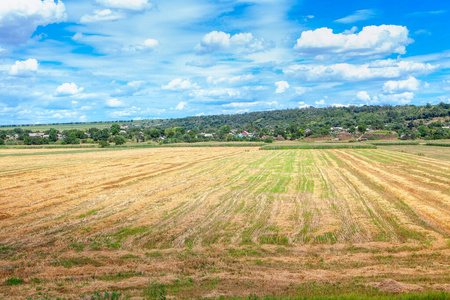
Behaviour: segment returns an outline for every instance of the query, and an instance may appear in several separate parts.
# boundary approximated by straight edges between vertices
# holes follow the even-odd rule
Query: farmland
[[[413,145],[381,146],[377,149],[288,149],[260,151],[258,147],[185,147],[100,150],[60,149],[0,149],[0,298],[34,299],[63,297],[70,298],[116,292],[123,297],[144,297],[152,299],[159,293],[178,298],[206,297],[211,298],[255,295],[284,297],[341,295],[388,296],[397,293],[439,293],[450,289],[450,148]]]

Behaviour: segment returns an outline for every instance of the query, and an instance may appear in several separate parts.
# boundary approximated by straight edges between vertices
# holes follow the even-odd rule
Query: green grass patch
[[[263,253],[251,248],[231,248],[229,249],[228,250],[228,254],[233,257],[237,257],[252,256],[259,256],[259,257],[263,256]]]
[[[430,146],[445,147],[450,147],[450,143],[426,143],[425,146]]]
[[[141,272],[129,271],[131,272],[119,272],[115,274],[111,274],[100,276],[94,277],[97,279],[104,281],[118,281],[129,278],[134,277],[142,276],[144,274]]]
[[[407,145],[419,145],[419,142],[378,142],[374,143],[370,143],[373,145],[382,146],[390,146]]]
[[[79,215],[78,218],[82,218],[92,215],[96,215],[100,209],[95,209],[90,211],[89,211],[86,213]]]
[[[118,231],[115,235],[116,236],[121,240],[121,239],[126,238],[130,236],[147,232],[149,229],[150,228],[143,226],[139,226],[141,227],[128,228],[130,227],[123,228]]]
[[[88,257],[78,257],[76,258],[62,258],[52,263],[52,265],[58,267],[58,266],[62,266],[65,268],[70,268],[74,266],[78,266],[91,265],[98,267],[103,266],[104,265],[100,262],[96,260],[92,259]]]
[[[276,234],[272,234],[270,235],[263,235],[259,237],[259,242],[262,244],[285,245],[289,245],[289,241],[287,237]]]
[[[370,144],[361,144],[357,145],[347,144],[320,144],[316,145],[312,144],[307,144],[309,145],[274,145],[264,146],[259,149],[262,150],[279,150],[302,149],[376,149],[378,148],[374,145]]]
[[[7,279],[6,278],[5,283],[6,285],[11,286],[22,284],[24,283],[24,279],[15,277],[11,277]]]
[[[313,295],[293,297],[277,297],[271,296],[259,297],[255,295],[251,295],[247,297],[226,297],[228,298],[220,297],[217,299],[222,300],[226,299],[231,300],[274,300],[445,300],[450,298],[450,294],[445,292],[431,292],[419,294],[411,294],[391,295],[387,294],[371,295],[358,294],[355,292],[349,292],[348,294],[342,295]]]

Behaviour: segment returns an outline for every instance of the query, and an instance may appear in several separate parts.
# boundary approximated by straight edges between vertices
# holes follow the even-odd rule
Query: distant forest
[[[311,107],[309,108],[265,111],[231,115],[221,115],[190,117],[176,119],[154,120],[141,125],[152,125],[159,124],[162,128],[177,127],[182,127],[188,129],[198,129],[205,132],[218,130],[222,126],[227,125],[234,129],[242,129],[249,126],[272,129],[281,128],[286,128],[293,125],[304,129],[318,127],[345,127],[356,126],[360,124],[370,125],[373,128],[384,129],[386,125],[399,129],[405,127],[407,122],[419,120],[429,121],[437,117],[450,117],[450,104],[441,103],[437,105],[415,106],[416,105],[395,106],[362,106],[315,108]]]
[[[222,141],[260,140],[280,136],[286,139],[294,140],[305,137],[331,137],[335,132],[333,128],[338,127],[347,132],[353,133],[356,138],[356,132],[363,133],[369,129],[388,134],[395,132],[398,138],[405,139],[450,139],[450,104],[441,103],[436,105],[417,106],[413,105],[395,106],[362,106],[292,109],[267,111],[230,115],[222,115],[202,116],[173,119],[162,119],[131,121],[121,120],[110,122],[82,123],[74,123],[74,129],[57,130],[58,124],[51,124],[45,125],[44,132],[49,135],[49,140],[34,137],[35,141],[28,137],[28,133],[39,131],[31,126],[19,126],[0,131],[0,144],[10,136],[17,135],[18,141],[23,140],[25,144],[36,144],[38,140],[46,143],[57,140],[56,135],[60,133],[66,137],[62,143],[71,143],[89,142],[88,138],[95,142],[106,140],[119,144],[134,139],[139,142],[152,140],[157,141],[164,137],[164,143],[193,142],[213,140]],[[243,138],[237,136],[242,130],[252,134]],[[124,139],[117,140],[119,132]],[[126,130],[120,131],[121,127]]]

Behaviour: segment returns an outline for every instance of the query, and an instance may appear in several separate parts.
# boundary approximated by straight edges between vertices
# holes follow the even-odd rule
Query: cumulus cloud
[[[275,82],[275,84],[277,87],[275,93],[280,94],[280,93],[284,93],[290,86],[288,82],[284,81],[277,81],[279,82]]]
[[[89,15],[87,14],[85,15],[80,19],[80,23],[84,23],[82,24],[89,23],[105,21],[115,21],[121,19],[122,19],[126,16],[123,14],[118,12],[114,12],[109,9],[105,9],[103,10],[95,10],[93,15]]]
[[[113,99],[108,99],[106,102],[106,106],[111,108],[115,108],[124,107],[126,106],[123,102],[115,98],[111,98]]]
[[[37,71],[39,65],[36,59],[29,59],[25,61],[16,61],[14,65],[10,68],[9,74],[15,76],[23,76],[25,77],[34,75]]]
[[[335,22],[347,24],[356,22],[369,19],[374,17],[376,14],[374,10],[370,9],[366,9],[362,10],[359,10],[352,14],[343,18],[336,20],[335,21]]]
[[[56,4],[54,0],[9,0],[0,2],[0,42],[16,44],[24,42],[31,36],[38,26],[45,26],[49,24],[62,22],[66,20],[67,16],[65,12],[65,6],[63,2],[58,0]]]
[[[236,52],[246,54],[261,52],[265,51],[270,48],[273,47],[273,43],[269,42],[266,42],[263,38],[259,39],[253,37],[252,33],[242,33],[236,34],[232,36],[230,34],[220,31],[212,31],[204,36],[199,44],[195,48],[196,53],[200,55],[205,54],[217,52]]]
[[[428,63],[415,62],[411,61],[400,61],[388,59],[389,60],[379,60],[369,63],[356,65],[352,64],[344,63],[328,65],[293,65],[283,70],[285,74],[301,80],[312,82],[331,81],[348,81],[353,82],[371,80],[393,79],[408,76],[431,73],[439,67]]]
[[[391,25],[381,25],[379,26],[367,26],[363,28],[361,32],[357,33],[346,34],[342,33],[338,34],[334,34],[332,29],[326,28],[320,28],[315,30],[303,31],[294,48],[298,52],[301,54],[314,56],[323,55],[341,55],[350,57],[380,55],[388,55],[394,53],[403,54],[406,52],[405,47],[413,41],[408,37],[409,32],[407,28],[403,26]]]
[[[77,94],[83,91],[85,89],[81,87],[79,87],[74,83],[65,83],[58,87],[55,93],[55,96],[69,96]]]
[[[159,41],[155,39],[148,39],[141,43],[136,45],[132,45],[124,49],[125,51],[136,52],[150,52],[152,51],[159,46]]]
[[[164,90],[171,90],[178,91],[194,89],[198,89],[199,87],[196,83],[192,83],[192,82],[188,80],[183,80],[182,78],[178,78],[171,81],[171,82],[166,85],[163,85],[161,88]]]
[[[325,105],[325,99],[322,99],[318,101],[315,101],[315,104],[318,105]]]
[[[383,92],[387,94],[394,94],[404,92],[412,91],[416,91],[418,90],[420,85],[420,81],[416,79],[417,78],[410,76],[407,80],[393,81],[388,81],[384,84],[383,88]]]
[[[405,93],[393,94],[386,94],[388,95],[383,94],[379,95],[379,99],[384,102],[393,102],[397,104],[407,104],[411,102],[411,101],[414,97],[415,96],[413,92],[403,92]]]
[[[175,109],[178,110],[182,110],[187,106],[187,102],[186,102],[180,101],[182,102],[179,102]]]
[[[368,91],[359,91],[356,96],[359,100],[366,101],[370,101],[371,99],[370,95],[366,92]]]
[[[332,105],[331,103],[331,107],[341,108],[342,107],[349,107],[353,105],[349,104],[345,104],[337,103],[333,103]]]
[[[103,6],[111,8],[120,9],[139,11],[152,8],[152,4],[147,1],[149,0],[126,0],[128,1],[120,0],[96,0],[96,4],[97,3]]]

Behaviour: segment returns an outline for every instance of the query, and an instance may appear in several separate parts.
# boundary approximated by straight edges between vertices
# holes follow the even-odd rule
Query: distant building
[[[29,133],[30,138],[31,137],[48,137],[48,135],[46,136],[45,133]]]

